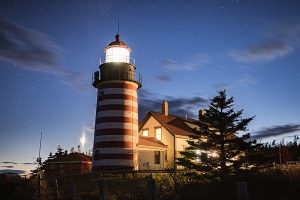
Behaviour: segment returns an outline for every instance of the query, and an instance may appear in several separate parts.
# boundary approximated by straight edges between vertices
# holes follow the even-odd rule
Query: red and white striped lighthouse
[[[139,75],[139,81],[135,81],[135,61],[130,58],[130,49],[124,42],[120,41],[120,37],[118,33],[115,41],[110,43],[105,49],[105,63],[100,63],[99,67],[100,71],[95,72],[93,78],[93,86],[98,89],[97,106],[95,125],[92,171],[119,170],[137,170],[138,166],[137,150],[138,136],[138,110],[137,91],[141,86],[141,78]]]

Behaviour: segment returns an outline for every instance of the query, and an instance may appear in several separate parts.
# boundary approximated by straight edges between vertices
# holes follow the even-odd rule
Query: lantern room
[[[120,36],[118,33],[115,37],[116,39],[115,41],[110,43],[105,49],[105,62],[108,63],[113,62],[117,62],[130,63],[130,54],[131,50],[124,42],[120,41]]]

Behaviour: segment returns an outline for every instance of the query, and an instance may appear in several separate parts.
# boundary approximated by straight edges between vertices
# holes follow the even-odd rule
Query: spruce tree
[[[249,140],[250,134],[246,133],[248,124],[254,119],[254,117],[246,118],[241,118],[243,110],[235,111],[233,107],[234,105],[234,101],[233,97],[227,98],[226,94],[226,90],[218,91],[218,95],[212,98],[209,107],[205,111],[203,115],[199,115],[199,119],[196,123],[197,127],[190,136],[188,143],[190,146],[185,149],[185,151],[181,152],[182,158],[177,159],[178,164],[183,166],[190,174],[199,175],[210,180],[214,178],[224,180],[228,176],[236,174],[239,170],[248,168],[252,163],[252,159],[250,159],[250,153],[254,151],[256,147],[255,142]],[[244,133],[241,137],[238,135]]]
[[[62,145],[58,145],[57,150],[57,152],[56,152],[54,157],[56,158],[62,156],[64,152],[64,149],[60,146]]]

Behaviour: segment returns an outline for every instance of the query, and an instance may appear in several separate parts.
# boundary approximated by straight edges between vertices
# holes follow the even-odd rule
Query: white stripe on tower
[[[95,130],[108,129],[131,129],[135,131],[139,130],[138,129],[138,125],[137,124],[129,123],[113,122],[108,122],[104,123],[100,123],[96,124],[95,129]]]
[[[97,118],[106,117],[130,117],[137,120],[138,118],[138,113],[129,111],[119,110],[107,110],[105,111],[101,111],[97,112]]]

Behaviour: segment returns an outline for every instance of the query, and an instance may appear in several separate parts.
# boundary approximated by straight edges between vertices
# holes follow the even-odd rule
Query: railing
[[[136,77],[134,73],[119,73],[118,75],[114,74],[112,77],[112,75],[104,76],[103,80],[102,78],[101,80],[100,71],[96,71],[92,76],[92,83],[94,84],[99,81],[110,80],[128,80],[137,82],[141,84],[142,84],[142,76],[139,72],[138,77],[138,79],[134,78]]]
[[[110,59],[110,57],[106,57],[105,62],[104,59],[100,58],[99,61],[100,66],[101,64],[113,62],[122,62],[131,64],[135,66],[136,64],[136,60],[132,58],[126,57],[122,57],[119,59],[117,60],[119,61],[110,61],[114,59],[111,57]]]

